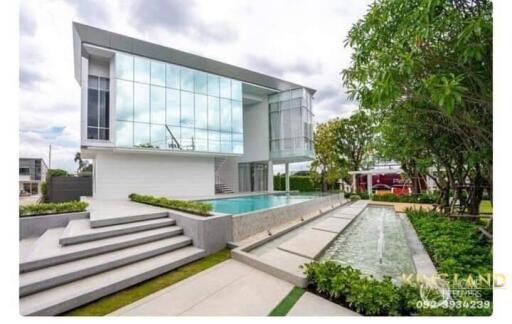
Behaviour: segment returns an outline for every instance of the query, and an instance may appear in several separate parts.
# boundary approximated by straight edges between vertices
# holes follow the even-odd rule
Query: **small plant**
[[[41,215],[56,214],[76,212],[82,212],[86,210],[88,203],[81,201],[70,201],[72,202],[52,203],[37,203],[33,204],[23,205],[19,207],[19,216],[32,216]]]
[[[356,201],[361,199],[360,195],[350,195],[349,199],[352,201]]]
[[[148,204],[160,207],[178,210],[204,216],[210,216],[213,208],[211,204],[203,202],[195,201],[188,201],[184,200],[170,199],[163,197],[156,197],[148,195],[141,195],[133,193],[129,195],[129,199],[136,202]]]

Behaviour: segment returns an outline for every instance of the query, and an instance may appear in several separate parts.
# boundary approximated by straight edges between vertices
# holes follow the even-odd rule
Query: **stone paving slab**
[[[345,229],[347,225],[352,221],[349,219],[331,217],[321,222],[313,227],[315,229],[326,231],[334,233],[339,233]]]
[[[292,284],[272,276],[262,271],[254,270],[245,276],[229,285],[215,294],[181,314],[185,316],[267,316],[293,288]]]
[[[307,258],[314,259],[318,256],[329,243],[336,237],[336,233],[329,232],[313,229],[309,229],[302,232],[295,237],[285,242],[279,246],[279,249],[287,251]]]
[[[336,218],[352,220],[359,214],[351,213],[353,214],[337,213],[335,214],[333,214],[332,217]]]
[[[314,260],[307,258],[288,252],[275,248],[261,255],[260,259],[276,267],[299,276],[305,277],[304,273],[304,269],[301,268],[301,266]]]
[[[195,275],[139,300],[112,313],[109,315],[124,316],[175,316],[179,315],[223,288],[233,282],[254,270],[249,266],[233,260],[229,260],[222,263]]]
[[[266,316],[289,292],[293,288],[290,283],[283,281],[235,260],[228,260],[211,268],[111,313],[110,315],[133,316],[175,316],[179,315],[194,316],[208,315],[213,316],[231,315],[248,316]]]
[[[297,302],[292,308],[286,316],[360,316],[359,314],[347,308],[340,306],[310,292],[306,292]]]

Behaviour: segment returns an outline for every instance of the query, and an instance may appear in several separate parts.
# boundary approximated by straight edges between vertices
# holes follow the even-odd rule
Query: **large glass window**
[[[150,119],[150,103],[149,99],[150,97],[150,89],[149,85],[145,84],[138,83],[134,83],[134,121],[141,122],[149,123]]]
[[[190,69],[186,68],[181,68],[180,73],[181,85],[181,89],[193,92],[194,90],[194,71]]]
[[[219,77],[215,75],[209,74],[208,75],[208,95],[218,97],[219,95]]]
[[[150,100],[151,106],[151,124],[165,124],[166,120],[166,95],[165,88],[157,86],[151,86],[151,91],[150,95],[151,101]]]
[[[167,89],[166,103],[167,119],[167,124],[175,126],[180,126],[180,91],[172,89]]]
[[[150,125],[146,123],[134,123],[134,146],[149,147],[150,147]]]
[[[151,61],[151,84],[155,85],[164,86],[166,85],[166,70],[165,63],[161,62],[153,61]]]
[[[129,55],[119,54],[117,54],[115,60],[116,78],[120,79],[129,80],[133,80],[133,57]]]
[[[208,97],[208,129],[215,130],[219,130],[220,128],[220,103],[219,98],[215,97]]]
[[[181,91],[181,126],[190,127],[194,127],[194,94],[185,91]]]
[[[196,94],[195,97],[195,103],[194,101],[195,109],[195,128],[206,129],[207,129],[208,125],[208,118],[207,101],[207,97],[204,95]]]
[[[116,145],[122,147],[133,147],[157,149],[187,150],[243,154],[243,123],[242,82],[212,74],[164,62],[126,54],[118,53],[115,58],[116,66]],[[108,128],[103,126],[109,125],[108,112],[108,83],[99,79],[91,82],[95,89],[89,98],[91,105],[98,106],[97,110],[88,112],[88,119],[91,125],[87,132],[93,138],[108,137]]]
[[[109,140],[109,117],[110,113],[109,108],[109,79],[92,75],[88,75],[87,120],[87,139],[104,140]]]
[[[134,57],[134,79],[135,81],[144,83],[148,84],[150,81],[150,61],[146,59],[138,57]]]
[[[166,75],[166,86],[170,88],[176,89],[180,89],[180,68],[177,66],[171,64],[167,64]]]
[[[121,147],[132,147],[133,145],[133,122],[121,121],[117,121],[116,124],[116,146]]]
[[[126,81],[122,80],[116,80],[116,115],[118,120],[133,121],[133,82]]]
[[[220,80],[220,96],[224,98],[231,98],[231,80],[226,78],[221,77]]]
[[[272,158],[278,158],[300,156],[312,157],[314,153],[312,143],[313,139],[312,124],[311,97],[310,93],[304,89],[296,89],[269,96],[270,114],[270,145]]]
[[[233,132],[242,133],[243,131],[243,117],[242,106],[242,102],[238,101],[232,101],[232,130]]]
[[[195,92],[198,93],[203,94],[207,94],[207,74],[203,72],[197,71],[195,71],[194,76],[195,88]]]

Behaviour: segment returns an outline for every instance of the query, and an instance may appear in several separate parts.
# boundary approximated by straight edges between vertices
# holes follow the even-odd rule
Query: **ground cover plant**
[[[143,203],[160,207],[178,210],[195,214],[203,216],[210,216],[213,206],[209,203],[197,201],[188,201],[184,200],[170,199],[163,197],[157,197],[146,195],[141,195],[133,193],[129,195],[130,200],[136,202]]]

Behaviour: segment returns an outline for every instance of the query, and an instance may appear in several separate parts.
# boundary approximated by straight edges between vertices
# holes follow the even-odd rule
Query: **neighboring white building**
[[[45,181],[48,169],[43,159],[39,158],[19,158],[19,195],[24,196],[39,195],[41,182]]]
[[[188,197],[211,196],[216,192],[273,191],[272,170],[273,164],[284,164],[305,161],[313,159],[312,98],[315,90],[259,73],[191,54],[73,22],[75,78],[81,86],[81,157],[94,160],[93,195],[98,198],[125,198],[132,192],[173,197]]]

